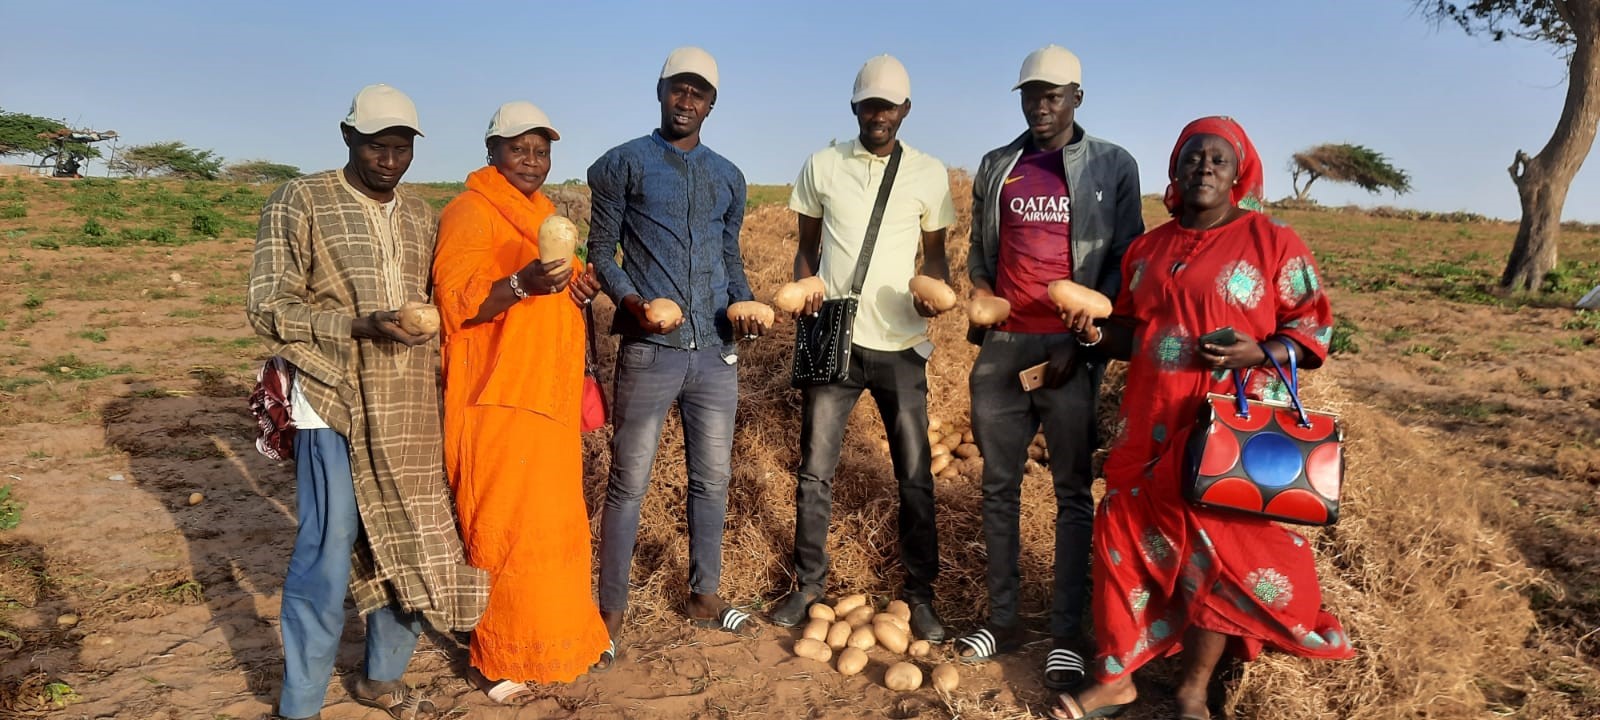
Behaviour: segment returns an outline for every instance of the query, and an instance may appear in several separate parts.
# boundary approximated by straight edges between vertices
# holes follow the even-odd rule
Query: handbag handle
[[[1309,428],[1311,424],[1299,396],[1297,351],[1293,342],[1282,336],[1274,338],[1286,348],[1289,361],[1289,372],[1285,372],[1280,362],[1269,353],[1263,345],[1261,349],[1288,390],[1292,406],[1298,415],[1300,427]],[[1235,400],[1239,417],[1249,419],[1249,408],[1246,396],[1246,385],[1249,369],[1245,369],[1245,373],[1241,373],[1239,369],[1234,369],[1233,376],[1236,391]]]
[[[879,229],[902,155],[902,145],[896,141],[883,174],[865,235],[863,244],[853,276],[850,297],[859,297],[864,285],[868,267],[875,245]]]

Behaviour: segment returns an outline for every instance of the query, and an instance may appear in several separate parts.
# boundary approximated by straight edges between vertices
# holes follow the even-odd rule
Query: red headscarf
[[[1240,207],[1260,212],[1264,195],[1262,166],[1259,155],[1242,127],[1232,118],[1224,116],[1210,116],[1193,121],[1183,129],[1173,149],[1169,163],[1169,183],[1164,194],[1164,205],[1175,216],[1181,207],[1181,194],[1177,185],[1177,166],[1180,151],[1188,141],[1197,135],[1207,134],[1218,136],[1232,145],[1237,157],[1238,176],[1231,192],[1231,200]]]

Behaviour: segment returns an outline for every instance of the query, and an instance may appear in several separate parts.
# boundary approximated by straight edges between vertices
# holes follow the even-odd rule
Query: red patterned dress
[[[1261,340],[1273,334],[1291,337],[1313,353],[1300,361],[1303,367],[1320,367],[1332,333],[1332,316],[1313,258],[1299,236],[1260,213],[1254,211],[1216,228],[1196,232],[1171,221],[1136,240],[1123,259],[1124,284],[1115,314],[1138,319],[1122,408],[1122,427],[1105,466],[1107,488],[1094,525],[1094,618],[1098,649],[1093,671],[1103,683],[1120,677],[1156,657],[1176,653],[1190,625],[1231,636],[1230,653],[1252,660],[1264,646],[1307,657],[1348,658],[1355,652],[1337,619],[1324,611],[1310,544],[1299,534],[1270,521],[1194,507],[1181,496],[1184,449],[1201,403],[1208,392],[1233,393],[1232,379],[1197,364],[1198,336],[1229,325],[1245,339]],[[1248,391],[1256,397],[1282,395],[1283,387],[1271,373],[1255,372]]]

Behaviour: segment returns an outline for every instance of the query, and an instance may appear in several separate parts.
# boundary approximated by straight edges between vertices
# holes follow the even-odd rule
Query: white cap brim
[[[852,104],[871,99],[880,99],[895,105],[900,105],[910,98],[903,91],[879,88],[864,88],[853,94],[851,101]]]
[[[396,117],[387,117],[385,118],[366,118],[355,124],[345,124],[363,135],[372,135],[393,127],[403,127],[411,130],[419,136],[424,135],[411,119]]]
[[[486,139],[491,137],[514,138],[534,130],[545,130],[548,134],[551,141],[560,140],[560,133],[550,125],[535,123],[524,123],[487,134]]]

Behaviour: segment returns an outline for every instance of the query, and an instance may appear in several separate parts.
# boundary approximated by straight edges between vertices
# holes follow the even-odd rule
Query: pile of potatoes
[[[963,431],[935,416],[930,416],[929,421],[928,437],[931,448],[931,471],[936,478],[951,479],[959,475],[977,478],[981,477],[983,460],[971,430]],[[1042,433],[1037,433],[1033,438],[1027,450],[1028,461],[1026,467],[1029,472],[1038,471],[1047,466],[1049,455]],[[889,454],[890,448],[888,439],[880,438],[876,444],[877,450],[886,458]]]
[[[892,655],[927,660],[932,655],[932,646],[925,640],[914,639],[909,627],[910,607],[902,600],[891,601],[881,613],[875,609],[870,599],[863,593],[840,598],[832,607],[819,602],[810,607],[810,619],[792,648],[797,656],[825,664],[833,660],[840,675],[851,676],[860,673],[868,663],[867,650],[880,647]],[[885,687],[900,692],[915,691],[923,685],[924,678],[921,666],[905,660],[899,660],[890,664],[885,673]],[[930,673],[932,687],[947,694],[959,686],[959,673],[950,664],[938,664]]]

